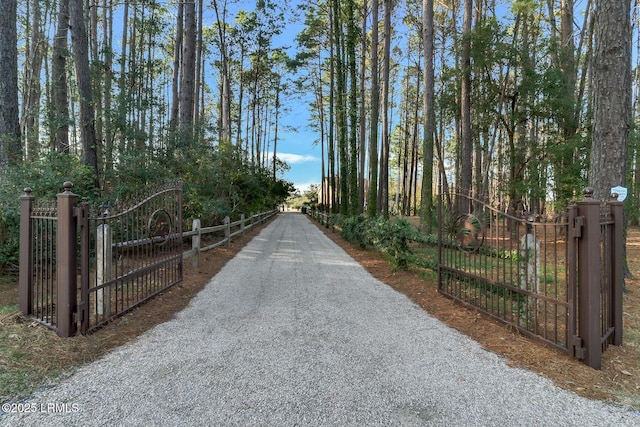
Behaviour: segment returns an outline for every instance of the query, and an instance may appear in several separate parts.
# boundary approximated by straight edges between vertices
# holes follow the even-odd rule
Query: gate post
[[[35,198],[31,193],[31,188],[24,188],[25,194],[20,197],[20,230],[19,253],[19,305],[20,311],[26,315],[31,315],[33,311],[33,223],[31,219],[31,214],[34,204]]]
[[[623,302],[624,280],[624,242],[623,203],[617,200],[619,195],[615,194],[609,202],[611,215],[613,220],[613,231],[610,235],[613,240],[611,243],[611,294],[611,306],[609,312],[611,316],[610,324],[615,328],[613,338],[613,345],[621,345],[623,332]]]
[[[593,199],[593,189],[589,187],[584,189],[584,199],[576,203],[579,217],[583,217],[583,229],[581,233],[581,239],[578,239],[578,303],[578,315],[579,335],[582,339],[585,351],[585,363],[595,369],[601,369],[601,341],[600,318],[600,287],[601,273],[600,250],[600,201]]]
[[[96,233],[96,281],[98,285],[103,285],[111,280],[112,260],[112,230],[108,223],[103,223],[97,226]],[[95,310],[95,314],[111,316],[111,288],[102,287],[96,291],[97,300]]]
[[[193,267],[197,268],[199,267],[200,253],[201,231],[201,220],[196,218],[192,223],[192,231],[196,231],[196,234],[192,238],[192,248],[194,255],[192,262]]]
[[[57,259],[56,263],[57,283],[57,332],[60,337],[69,337],[75,334],[77,328],[74,318],[77,306],[77,221],[76,208],[78,196],[71,192],[72,183],[67,181],[63,184],[64,192],[57,195],[58,216],[57,229]]]

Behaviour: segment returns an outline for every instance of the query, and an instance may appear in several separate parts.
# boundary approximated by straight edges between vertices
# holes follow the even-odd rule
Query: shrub
[[[409,245],[409,241],[422,241],[424,236],[410,223],[402,218],[390,220],[381,216],[366,218],[363,216],[355,217],[340,217],[338,223],[342,230],[341,236],[350,242],[358,245],[363,248],[370,246],[381,252],[390,256],[395,267],[401,269],[407,269],[411,259],[412,251]]]
[[[350,242],[359,245],[362,249],[372,244],[371,243],[369,232],[370,225],[368,219],[361,215],[356,217],[337,217],[338,225],[342,228],[341,236]]]

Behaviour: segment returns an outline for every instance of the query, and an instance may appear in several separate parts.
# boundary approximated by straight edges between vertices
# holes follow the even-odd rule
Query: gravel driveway
[[[71,376],[19,406],[0,410],[0,426],[102,426],[133,425],[137,426],[266,425],[272,426],[325,425],[529,426],[640,426],[640,414],[623,408],[589,400],[555,387],[549,380],[522,369],[508,367],[504,360],[480,348],[479,344],[440,323],[401,294],[373,278],[302,215],[291,213],[278,217],[221,270],[183,312],[170,321],[153,328],[138,339],[75,371]]]

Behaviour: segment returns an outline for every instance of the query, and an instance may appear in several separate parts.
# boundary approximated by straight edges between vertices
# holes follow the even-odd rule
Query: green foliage
[[[300,210],[304,207],[305,208],[312,208],[318,206],[318,190],[319,186],[315,185],[311,185],[308,190],[301,194],[298,190],[288,198],[286,202],[287,206],[288,206],[294,209]]]
[[[409,267],[413,252],[409,246],[409,241],[423,241],[423,236],[414,226],[404,219],[387,219],[381,216],[371,217],[358,216],[356,217],[339,217],[339,225],[342,229],[342,237],[351,242],[358,245],[363,248],[370,246],[381,252],[390,256],[396,268],[405,269]]]
[[[359,216],[353,217],[338,217],[338,225],[342,228],[341,236],[349,242],[356,244],[362,248],[365,248],[372,245],[370,229],[371,225],[369,220],[360,214]]]
[[[72,192],[90,197],[96,197],[98,193],[93,186],[93,174],[90,168],[84,166],[76,156],[59,154],[54,152],[45,156],[39,161],[11,167],[3,171],[2,179],[0,183],[0,270],[15,270],[18,262],[19,238],[19,197],[23,194],[22,190],[28,187],[32,189],[32,194],[39,200],[55,200],[56,194],[61,193],[63,181],[71,181],[74,185]]]
[[[164,182],[181,178],[184,184],[183,218],[186,225],[194,218],[200,218],[204,224],[217,224],[226,216],[237,217],[242,213],[248,214],[272,209],[285,200],[294,189],[292,184],[283,180],[273,180],[272,171],[251,167],[240,149],[203,146],[190,148],[186,147],[159,152],[136,150],[121,155],[114,169],[104,180],[104,193],[93,187],[93,171],[81,163],[78,157],[66,154],[52,153],[33,163],[20,165],[4,170],[0,184],[0,270],[16,269],[18,261],[19,239],[19,198],[24,188],[30,187],[38,203],[47,201],[54,202],[57,194],[62,191],[62,185],[66,180],[73,183],[72,191],[93,204],[129,200]]]

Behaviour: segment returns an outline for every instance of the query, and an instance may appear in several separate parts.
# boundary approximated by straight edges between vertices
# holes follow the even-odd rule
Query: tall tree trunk
[[[345,215],[350,213],[349,205],[350,201],[349,196],[349,168],[347,132],[347,120],[346,73],[343,55],[343,45],[342,22],[341,18],[342,14],[339,0],[332,0],[333,15],[333,36],[335,48],[335,53],[333,60],[336,65],[336,119],[339,157],[340,205],[340,214]]]
[[[594,197],[603,200],[608,198],[611,187],[626,184],[626,155],[631,118],[631,49],[630,0],[596,0],[595,52],[592,65],[593,69],[593,131],[589,181],[594,190]]]
[[[281,86],[280,77],[278,77],[275,89],[276,90],[275,99],[275,121],[274,136],[273,141],[274,141],[272,161],[273,159],[273,179],[275,183],[277,177],[276,173],[277,167],[277,150],[278,134],[279,124],[280,102],[280,98]]]
[[[193,131],[194,106],[195,76],[195,64],[196,32],[195,1],[188,1],[184,3],[184,40],[182,53],[181,76],[179,99],[180,101],[180,128],[185,132],[182,136],[190,139]]]
[[[201,94],[203,85],[201,85],[202,76],[204,72],[203,67],[203,17],[204,13],[203,8],[203,0],[198,0],[198,11],[196,35],[196,66],[194,82],[195,82],[194,99],[194,123],[199,129],[200,113],[200,99],[205,95]],[[226,137],[230,140],[230,135]]]
[[[459,187],[464,191],[470,191],[472,186],[472,145],[471,122],[471,63],[470,58],[473,0],[464,0],[463,27],[463,35],[461,65],[462,66],[461,97],[461,162],[459,166],[460,170],[460,180]],[[466,199],[462,198],[458,206],[460,213],[465,213],[469,211],[470,205]]]
[[[379,35],[379,0],[372,0],[372,38],[370,51],[371,53],[371,105],[369,151],[369,180],[368,203],[367,212],[369,216],[374,216],[378,211],[378,137],[379,115],[379,98],[380,94],[378,86],[378,57]]]
[[[365,195],[365,171],[366,149],[366,130],[365,85],[366,65],[367,63],[365,54],[367,46],[367,21],[368,11],[367,0],[363,0],[362,10],[363,14],[361,33],[361,45],[360,84],[359,90],[360,100],[359,125],[359,165],[358,188],[358,214],[364,213]]]
[[[95,121],[89,65],[88,41],[84,17],[83,0],[70,0],[69,6],[72,41],[72,45],[79,96],[81,137],[82,145],[82,154],[81,159],[84,164],[92,169],[94,177],[94,185],[99,188],[97,156],[94,125]]]
[[[383,83],[382,104],[382,143],[380,161],[379,192],[378,199],[379,210],[385,218],[389,216],[389,160],[390,138],[390,108],[389,103],[390,81],[391,34],[391,20],[393,0],[384,0],[385,7],[384,26],[383,68],[382,85]]]
[[[224,11],[221,16],[218,6],[218,2],[215,0],[212,2],[216,15],[218,33],[218,41],[220,46],[221,66],[220,76],[221,82],[220,117],[220,130],[219,134],[220,144],[231,144],[231,74],[228,53],[228,44],[226,31],[225,16]]]
[[[114,137],[112,119],[112,96],[113,74],[112,65],[113,67],[113,0],[103,0],[103,9],[105,26],[105,30],[103,36],[103,44],[105,48],[104,85],[104,109],[108,118],[105,122],[104,136],[105,142],[105,184],[108,185],[113,172],[114,160]]]
[[[356,41],[357,35],[355,19],[355,0],[348,0],[347,9],[347,53],[350,85],[349,98],[349,171],[349,214],[352,216],[357,216],[359,207],[358,180],[358,93],[357,69],[356,60]]]
[[[17,0],[3,0],[0,4],[0,76],[3,76],[0,80],[0,173],[7,166],[18,163],[22,157],[22,150],[20,140],[18,97],[17,46]]]
[[[433,215],[433,170],[434,148],[435,120],[434,89],[435,85],[434,68],[434,7],[433,0],[423,0],[423,48],[425,65],[424,67],[423,90],[423,163],[422,167],[423,171],[420,213],[420,228],[427,234],[431,232],[432,219]]]
[[[69,21],[68,8],[69,0],[60,0],[57,27],[53,45],[52,66],[51,74],[52,76],[52,82],[51,86],[52,92],[53,109],[52,116],[53,128],[56,132],[53,136],[55,150],[59,153],[69,153],[69,112],[66,55],[68,47],[68,39]]]
[[[335,165],[336,161],[335,156],[335,101],[336,95],[335,80],[336,70],[335,61],[330,60],[330,78],[329,101],[329,108],[328,151],[329,174],[330,186],[330,197],[331,213],[337,213],[338,209],[337,180],[335,172]],[[333,16],[333,9],[331,6],[329,10],[330,34],[336,31]],[[330,58],[335,57],[335,48],[334,43],[329,43],[330,49]]]
[[[118,104],[119,116],[118,124],[120,133],[119,146],[119,151],[121,155],[124,154],[126,142],[125,123],[127,119],[128,101],[130,91],[127,82],[127,54],[128,44],[129,12],[129,2],[125,2],[123,14],[122,43],[122,50],[120,58],[120,74],[118,84]]]
[[[40,119],[41,75],[45,46],[44,34],[42,30],[42,15],[40,2],[32,2],[31,42],[28,51],[27,61],[25,65],[25,91],[23,104],[24,114],[23,135],[26,139],[27,159],[34,162],[38,157],[40,142],[40,131],[39,127]]]
[[[171,111],[170,128],[171,130],[175,130],[178,125],[180,109],[180,81],[183,43],[184,29],[184,2],[179,0],[176,21],[176,29],[174,49],[173,67]],[[129,3],[125,2],[125,8]]]

